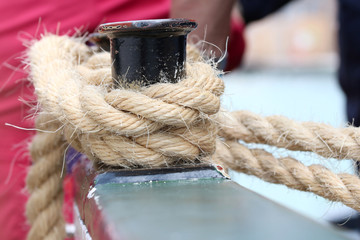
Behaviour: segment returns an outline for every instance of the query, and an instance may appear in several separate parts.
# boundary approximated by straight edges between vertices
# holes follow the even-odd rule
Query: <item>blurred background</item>
[[[337,66],[336,58],[337,54],[336,44],[337,40],[337,30],[336,1],[332,0],[320,0],[316,1],[308,0],[299,0],[291,2],[282,9],[263,19],[250,24],[246,29],[246,44],[247,46],[243,68],[247,69],[268,68],[301,68],[314,69],[325,68],[334,70]]]
[[[338,65],[336,0],[302,0],[292,2],[279,11],[261,20],[249,24],[245,31],[246,47],[245,55],[242,66],[224,77],[226,84],[226,93],[223,101],[226,108],[233,111],[243,109],[252,111],[266,116],[281,114],[298,121],[313,121],[327,123],[337,127],[346,127],[345,102],[345,97],[341,90],[337,80],[337,71]],[[313,219],[324,223],[328,220],[341,219],[345,223],[355,212],[341,204],[333,203],[311,194],[287,189],[286,187],[269,184],[255,178],[242,174],[232,173],[232,177],[240,184]],[[346,172],[354,174],[354,165],[352,161],[327,160],[310,153],[289,152],[282,149],[265,148],[277,156],[292,156],[300,160],[307,165],[320,162],[336,172]],[[354,235],[355,240],[360,236]]]

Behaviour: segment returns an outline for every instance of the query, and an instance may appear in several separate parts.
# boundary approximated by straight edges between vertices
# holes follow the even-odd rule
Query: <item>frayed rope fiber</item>
[[[28,240],[51,239],[65,239],[64,221],[61,213],[63,197],[62,186],[63,156],[69,144],[78,151],[84,153],[94,162],[109,166],[128,168],[151,167],[163,167],[204,162],[217,163],[243,173],[256,176],[268,182],[282,184],[295,189],[312,192],[333,201],[339,201],[355,209],[360,211],[360,181],[358,177],[348,174],[335,174],[320,165],[305,166],[293,158],[276,158],[271,154],[261,149],[250,149],[239,143],[239,139],[248,143],[260,143],[293,150],[314,152],[325,157],[360,160],[359,129],[352,127],[337,129],[327,125],[316,123],[298,123],[281,116],[262,117],[252,113],[243,111],[229,113],[220,109],[220,98],[224,90],[224,82],[218,77],[219,73],[210,65],[201,61],[197,52],[192,49],[188,53],[188,61],[186,65],[186,77],[178,83],[172,84],[164,82],[147,87],[135,89],[116,89],[112,86],[110,53],[95,53],[79,39],[62,36],[49,35],[34,43],[28,53],[31,70],[30,78],[33,82],[38,99],[39,112],[36,121],[37,134],[33,140],[30,149],[33,162],[27,177],[27,188],[30,194],[26,209],[26,213],[31,229],[28,235]]]

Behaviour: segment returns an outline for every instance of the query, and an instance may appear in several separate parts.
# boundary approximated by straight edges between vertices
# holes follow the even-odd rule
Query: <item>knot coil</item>
[[[180,161],[192,162],[201,158],[212,154],[215,150],[216,125],[210,118],[220,110],[220,97],[224,90],[224,85],[217,72],[208,64],[201,62],[188,62],[186,67],[187,77],[179,83],[173,84],[164,82],[147,87],[132,89],[113,89],[110,73],[110,55],[106,53],[92,55],[84,45],[67,37],[50,36],[35,44],[29,53],[33,66],[45,66],[49,59],[56,59],[55,66],[48,68],[40,68],[36,67],[32,68],[34,83],[43,111],[55,116],[62,123],[64,135],[68,141],[79,151],[85,153],[91,158],[97,161],[101,160],[104,164],[125,167],[140,167],[168,166]],[[57,51],[44,51],[49,45],[56,46],[62,45],[72,49],[67,55],[61,54]],[[41,90],[48,89],[46,94]]]

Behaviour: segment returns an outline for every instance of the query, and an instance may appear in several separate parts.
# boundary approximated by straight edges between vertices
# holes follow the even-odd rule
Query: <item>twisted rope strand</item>
[[[65,223],[62,214],[63,195],[61,174],[64,149],[64,143],[60,133],[40,132],[43,130],[58,131],[59,125],[57,122],[49,121],[49,117],[45,115],[39,115],[36,122],[36,127],[40,130],[34,138],[30,148],[31,156],[33,160],[33,164],[30,169],[27,178],[26,185],[30,196],[26,206],[26,215],[31,227],[27,237],[28,240],[51,239],[65,239]]]
[[[243,145],[235,141],[228,141],[224,144],[218,140],[217,147],[217,152],[214,157],[215,161],[223,163],[226,166],[236,171],[250,175],[254,175],[267,182],[286,185],[288,187],[302,191],[312,192],[329,200],[337,202],[341,202],[350,207],[356,210],[360,210],[360,180],[358,177],[348,174],[335,174],[323,166],[319,165],[312,165],[307,167],[295,159],[288,157],[277,159],[271,154],[261,149],[249,149]]]
[[[310,151],[327,158],[350,159],[360,161],[360,145],[358,141],[360,138],[360,129],[350,126],[346,128],[338,129],[326,124],[309,122],[299,123],[282,116],[275,116],[263,117],[247,111],[232,112],[230,117],[226,117],[228,121],[223,124],[220,135],[227,139],[240,139],[248,143],[258,143],[265,144],[297,151]]]

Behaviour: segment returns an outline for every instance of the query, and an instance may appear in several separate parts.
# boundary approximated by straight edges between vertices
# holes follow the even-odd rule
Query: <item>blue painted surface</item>
[[[184,239],[233,240],[239,239],[248,240],[278,239],[285,240],[290,239],[295,240],[312,239],[343,240],[348,239],[332,228],[314,222],[256,194],[242,187],[231,181],[222,179],[201,179],[197,180],[163,181],[117,184],[96,184],[94,194],[92,198],[96,199],[105,217],[104,220],[108,222],[107,226],[111,229],[111,239],[153,239],[180,240]]]

